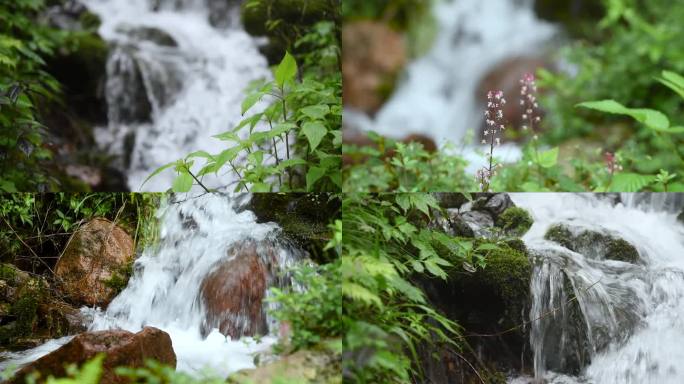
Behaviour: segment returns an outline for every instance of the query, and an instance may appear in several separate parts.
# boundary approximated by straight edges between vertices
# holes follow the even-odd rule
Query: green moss
[[[134,259],[114,271],[112,274],[111,278],[105,281],[104,284],[108,287],[114,290],[117,294],[126,288],[129,280],[132,275],[133,271],[133,267]]]
[[[633,263],[637,261],[639,257],[638,251],[631,244],[624,240],[619,238],[614,238],[609,242],[606,253],[606,259],[615,260]]]
[[[518,207],[511,207],[507,209],[497,218],[496,225],[511,235],[516,236],[522,236],[529,230],[533,223],[533,220],[531,216],[525,209]]]
[[[547,240],[556,242],[561,245],[569,249],[572,249],[572,241],[573,235],[569,228],[565,225],[561,224],[555,224],[550,227],[547,231],[544,237]]]
[[[81,14],[79,18],[82,27],[86,30],[92,31],[96,31],[100,27],[102,22],[99,16],[91,12],[87,11]]]
[[[504,246],[497,250],[491,251],[486,258],[486,267],[476,273],[478,279],[498,293],[507,305],[516,306],[523,305],[529,294],[529,284],[532,268],[528,256],[524,253],[506,246]]]
[[[9,264],[2,263],[1,265],[0,263],[0,279],[5,280],[11,282],[15,281],[17,274],[16,269],[13,265]]]
[[[545,235],[545,239],[556,242],[565,247],[575,252],[581,253],[588,257],[595,257],[632,263],[636,263],[639,259],[639,254],[636,248],[624,239],[618,237],[589,230],[581,230],[574,233],[566,224],[557,224],[550,227]]]

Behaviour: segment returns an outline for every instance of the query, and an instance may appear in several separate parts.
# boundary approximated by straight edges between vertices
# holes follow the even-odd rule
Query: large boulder
[[[49,285],[43,278],[31,275],[10,264],[0,264],[0,344],[3,348],[14,349],[22,349],[35,347],[47,339],[59,337],[84,331],[84,321],[79,310],[48,293]]]
[[[497,372],[521,371],[524,366],[530,367],[531,355],[528,345],[529,339],[529,327],[520,327],[527,319],[531,302],[529,285],[532,277],[532,266],[527,252],[504,244],[499,244],[499,249],[487,253],[485,257],[486,267],[470,273],[456,268],[451,271],[448,280],[421,278],[419,282],[432,304],[450,319],[455,321],[466,330],[466,342],[472,347],[463,352],[467,360],[474,362],[480,372],[488,378],[487,382],[504,383],[499,377],[491,376],[486,371]],[[440,382],[441,377],[461,377],[464,383],[479,382],[472,369],[446,350],[438,348],[421,354],[425,356],[422,362],[428,381]],[[482,244],[485,240],[462,239],[473,242],[475,247]]]
[[[115,374],[114,369],[121,366],[136,368],[145,366],[146,359],[152,359],[175,368],[176,364],[176,355],[172,347],[171,337],[165,332],[153,327],[145,327],[141,332],[134,333],[122,330],[112,330],[82,333],[63,346],[22,368],[9,383],[14,384],[23,383],[25,377],[33,372],[40,372],[42,378],[52,375],[56,377],[64,377],[66,373],[65,366],[71,364],[81,365],[101,353],[105,354],[101,384],[130,383],[128,379]]]
[[[272,270],[277,261],[277,254],[278,250],[269,244],[252,241],[246,241],[237,244],[228,251],[228,257],[223,261],[219,262],[201,283],[200,293],[201,301],[205,310],[206,317],[202,327],[202,333],[206,336],[213,328],[218,328],[221,333],[234,339],[244,336],[263,335],[268,331],[263,305],[264,295],[273,275]]]
[[[598,231],[575,227],[567,224],[560,223],[551,226],[547,231],[545,235],[545,239],[555,242],[572,251],[582,254],[586,257],[594,259],[599,259],[616,260],[631,263],[637,263],[639,260],[639,252],[635,246],[615,234],[598,232]]]
[[[502,62],[490,70],[483,78],[478,86],[476,95],[484,106],[488,92],[494,90],[501,90],[508,101],[504,107],[503,112],[506,120],[513,128],[521,128],[522,124],[521,118],[522,114],[519,103],[520,93],[520,80],[526,73],[530,73],[534,74],[539,68],[551,68],[551,65],[546,61],[542,59],[533,57],[515,57]],[[484,119],[482,123],[482,128],[485,128]]]
[[[116,293],[110,282],[115,278],[120,271],[126,270],[135,257],[135,251],[133,239],[120,227],[114,223],[102,218],[96,218],[81,226],[71,237],[55,268],[55,276],[59,283],[61,291],[73,302],[92,306],[105,306],[111,301]]]
[[[402,34],[393,30],[386,24],[373,21],[360,21],[345,24],[342,33],[343,52],[345,52],[342,63],[343,83],[343,99],[346,106],[371,114],[377,112],[391,93],[398,76],[406,64],[407,60],[407,50],[405,40]]]

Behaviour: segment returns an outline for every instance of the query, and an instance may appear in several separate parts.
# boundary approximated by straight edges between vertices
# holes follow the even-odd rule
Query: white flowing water
[[[534,257],[534,269],[531,290],[532,297],[531,320],[531,345],[534,352],[535,378],[549,383],[648,384],[684,383],[684,326],[684,225],[675,219],[683,196],[674,195],[620,195],[622,203],[588,194],[512,194],[514,202],[530,211],[535,219],[534,225],[523,239]],[[635,264],[603,258],[600,246],[574,252],[543,238],[550,225],[564,222],[576,231],[590,230],[619,237],[636,246],[640,258]],[[529,377],[511,378],[511,383],[539,382]],[[576,300],[576,305],[567,305],[571,300]]]
[[[555,27],[538,19],[532,8],[533,0],[435,0],[433,12],[437,25],[438,33],[434,45],[426,55],[409,64],[401,82],[392,96],[372,120],[353,111],[345,111],[345,124],[397,138],[403,138],[410,134],[421,133],[433,138],[439,144],[446,142],[459,143],[469,130],[478,128],[481,124],[486,100],[478,100],[476,94],[478,83],[492,68],[506,59],[521,55],[533,55],[541,52],[545,43],[555,34]]]
[[[84,0],[85,4],[102,18],[103,23],[99,32],[109,43],[111,50],[108,62],[106,91],[109,125],[96,130],[96,140],[103,150],[120,158],[119,165],[127,176],[129,188],[133,191],[139,191],[144,180],[157,168],[197,150],[217,153],[226,148],[224,143],[211,137],[232,128],[242,119],[240,107],[247,86],[252,80],[270,77],[266,60],[258,51],[257,41],[246,33],[239,24],[238,2],[223,2],[233,6],[218,11],[208,6],[206,0]],[[164,191],[170,188],[174,174],[168,171],[150,180],[143,189],[147,191]],[[142,28],[150,28],[169,36],[176,42],[177,46],[162,43],[129,31],[140,31]],[[219,177],[206,177],[203,183],[209,187],[225,186],[233,181],[230,173]],[[219,12],[226,13],[228,27],[214,27],[208,20]]]
[[[269,319],[270,334],[258,340],[248,337],[235,340],[225,337],[216,329],[203,338],[202,331],[205,315],[200,296],[200,286],[204,278],[218,262],[230,257],[228,250],[238,242],[250,239],[255,241],[272,240],[277,244],[278,227],[274,223],[257,224],[255,215],[250,211],[237,212],[237,203],[235,198],[217,194],[191,198],[181,202],[166,203],[159,209],[160,229],[160,240],[156,246],[146,248],[135,263],[133,276],[125,289],[111,302],[106,311],[89,308],[82,309],[93,320],[89,330],[122,329],[137,332],[146,326],[156,327],[169,333],[177,359],[177,369],[197,376],[212,374],[222,377],[240,369],[253,367],[254,354],[268,350],[277,339],[277,325]],[[0,371],[10,365],[21,365],[34,360],[56,349],[71,339],[71,337],[51,341],[33,350],[3,356],[10,359],[0,363]],[[284,270],[302,256],[298,252],[284,246],[278,248],[276,259],[279,269]]]

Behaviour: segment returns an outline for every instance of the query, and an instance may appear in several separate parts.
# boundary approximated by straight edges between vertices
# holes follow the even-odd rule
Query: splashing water
[[[238,199],[216,194],[190,198],[184,201],[164,203],[158,212],[160,223],[160,239],[157,245],[146,248],[134,264],[134,273],[127,286],[110,304],[106,311],[89,308],[81,310],[94,319],[89,330],[122,329],[137,333],[145,326],[154,326],[170,334],[177,359],[177,370],[197,375],[209,373],[223,377],[240,369],[253,367],[253,357],[255,353],[267,351],[276,341],[277,325],[273,319],[269,319],[269,334],[258,341],[248,336],[235,341],[224,336],[215,328],[205,337],[201,335],[207,317],[200,296],[200,287],[203,280],[214,268],[216,264],[233,256],[227,250],[244,240],[267,241],[274,245],[277,269],[283,271],[303,256],[300,252],[280,243],[277,238],[280,229],[273,223],[257,224],[255,215],[249,211],[238,212]],[[72,338],[68,337],[49,342],[35,349],[20,353],[5,355],[9,360],[0,363],[0,370],[12,364],[21,365],[34,360],[60,347]]]
[[[96,130],[96,140],[101,148],[121,158],[118,165],[127,172],[129,189],[138,191],[145,179],[157,168],[199,149],[215,154],[224,149],[222,142],[212,137],[233,127],[242,119],[240,107],[246,88],[251,81],[270,76],[265,58],[258,52],[256,40],[248,35],[238,24],[238,3],[223,11],[228,17],[227,28],[214,27],[209,20],[220,13],[202,0],[166,1],[122,0],[84,0],[85,4],[102,18],[100,33],[110,44],[111,53],[108,60],[106,91],[109,125]],[[168,189],[174,176],[172,172],[166,172],[150,180],[143,189],[149,191],[164,191]],[[230,175],[221,175],[222,180],[209,176],[203,182],[208,188],[223,186],[231,182]]]
[[[433,13],[437,23],[438,34],[431,51],[408,66],[402,83],[373,120],[352,111],[345,111],[345,123],[393,137],[402,138],[411,134],[420,133],[430,136],[440,144],[446,141],[461,142],[468,129],[477,128],[482,120],[484,100],[477,100],[476,92],[479,81],[496,65],[505,59],[518,55],[533,54],[555,34],[555,28],[537,19],[532,8],[533,1],[495,0],[435,1]]]
[[[658,383],[684,383],[684,370],[681,365],[684,354],[684,329],[680,326],[684,314],[684,226],[676,220],[676,204],[682,197],[673,194],[669,197],[645,194],[621,194],[621,204],[595,195],[553,194],[512,194],[513,201],[533,213],[535,223],[523,239],[533,255],[532,306],[530,313],[531,327],[530,341],[534,352],[535,377],[555,384],[598,383]],[[574,231],[589,230],[622,238],[637,248],[640,259],[635,263],[603,259],[599,245],[576,253],[543,238],[549,227],[558,223],[569,224]],[[510,383],[529,383],[532,378],[513,378]],[[575,300],[577,305],[568,305]]]

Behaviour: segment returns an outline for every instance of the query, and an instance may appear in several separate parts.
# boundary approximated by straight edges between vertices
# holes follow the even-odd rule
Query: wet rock
[[[114,49],[107,63],[107,71],[109,75],[106,85],[109,119],[114,123],[143,123],[152,121],[152,105],[149,99],[139,64],[135,58],[135,47],[123,45]]]
[[[229,250],[227,259],[219,263],[202,281],[200,291],[201,300],[206,312],[206,319],[202,327],[203,336],[209,334],[213,328],[218,328],[221,333],[234,339],[244,336],[263,335],[267,333],[266,317],[262,306],[265,292],[270,279],[269,264],[275,263],[275,250],[262,244],[258,245],[252,240],[238,244]]]
[[[257,222],[261,223],[270,222],[275,222],[279,224],[287,238],[291,239],[295,244],[307,251],[313,260],[322,263],[329,261],[333,255],[323,249],[330,239],[331,231],[328,226],[334,218],[340,218],[341,200],[328,193],[315,194],[293,193],[255,193],[245,208],[251,210],[257,217]]]
[[[121,228],[115,224],[105,219],[98,218],[90,221],[78,229],[71,237],[55,268],[55,275],[60,283],[60,290],[71,300],[76,303],[92,306],[106,306],[113,298],[116,292],[108,284],[118,269],[125,268],[134,258],[134,244],[132,238]]]
[[[553,241],[573,251],[584,255],[589,258],[615,260],[631,263],[637,263],[639,260],[639,253],[635,246],[631,244],[617,235],[574,227],[563,223],[552,225],[548,230],[544,237],[548,240]]]
[[[407,50],[405,40],[403,35],[391,29],[387,24],[373,21],[358,21],[344,24],[342,38],[344,56],[342,64],[343,82],[343,99],[346,106],[371,114],[377,112],[391,93],[397,78],[407,61]]]
[[[508,209],[515,206],[509,195],[504,193],[497,194],[487,194],[477,195],[477,198],[473,201],[472,210],[478,210],[488,212],[495,218],[496,218]]]
[[[488,233],[488,229],[494,226],[494,218],[488,212],[482,211],[467,211],[469,212],[464,212],[461,216],[463,222],[472,230],[475,235],[480,236],[484,236]]]
[[[513,236],[520,237],[524,235],[531,227],[533,223],[533,220],[531,216],[525,209],[518,207],[508,207],[502,214],[497,217],[495,225],[503,229],[505,233]]]
[[[302,350],[286,355],[275,361],[259,366],[254,369],[242,370],[230,376],[226,382],[236,384],[261,383],[273,383],[277,381],[292,381],[304,383],[342,384],[342,352],[342,340],[327,340],[311,349]]]
[[[66,96],[65,104],[78,116],[93,124],[107,124],[107,108],[104,91],[104,85],[106,77],[106,66],[109,49],[107,43],[96,33],[81,31],[70,34],[64,45],[60,47],[56,54],[47,60],[47,71],[55,77],[60,83]]]
[[[36,371],[41,373],[43,378],[49,375],[57,377],[62,377],[66,375],[65,365],[73,363],[79,365],[93,358],[100,353],[106,354],[103,366],[103,371],[100,384],[117,383],[129,383],[128,379],[119,376],[114,373],[115,367],[124,366],[135,368],[144,366],[147,359],[152,359],[175,368],[176,364],[176,357],[172,344],[170,336],[165,332],[153,327],[146,327],[141,331],[135,334],[124,330],[112,330],[84,333],[79,335],[57,350],[33,362],[21,369],[10,383],[15,384],[23,383],[23,379],[32,372]]]
[[[146,41],[154,43],[161,46],[170,47],[177,47],[178,45],[174,38],[166,32],[158,28],[126,25],[121,25],[117,27],[117,32],[123,33],[136,40],[141,41]]]
[[[452,270],[447,281],[436,279],[421,279],[420,283],[432,304],[450,319],[459,323],[465,330],[466,339],[476,356],[471,356],[469,351],[463,352],[468,360],[485,366],[477,366],[482,373],[520,371],[531,362],[528,328],[519,326],[527,319],[531,301],[529,288],[532,275],[532,268],[528,254],[501,244],[499,250],[489,252],[485,259],[486,268],[470,273],[458,268]],[[463,377],[468,378],[462,382],[478,382],[473,374],[472,369],[461,364],[461,359],[445,350],[434,349],[425,354],[423,365],[430,377]],[[475,240],[476,247],[484,240]],[[498,382],[493,375],[490,382]],[[479,335],[490,335],[485,338]],[[439,356],[436,360],[433,353]]]
[[[519,80],[527,73],[536,73],[537,69],[542,68],[551,68],[550,64],[542,59],[531,57],[516,57],[505,61],[493,68],[481,81],[477,89],[477,95],[478,100],[486,101],[487,93],[491,90],[500,90],[504,92],[505,97],[508,101],[504,107],[503,111],[506,121],[514,128],[519,129],[522,125],[521,117],[522,113],[518,102],[520,95],[520,87]],[[484,128],[484,120],[481,127]]]
[[[682,224],[684,224],[684,210],[682,210],[677,217],[678,222]]]

